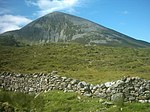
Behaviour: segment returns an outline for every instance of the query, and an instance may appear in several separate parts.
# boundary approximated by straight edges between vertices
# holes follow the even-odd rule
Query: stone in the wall
[[[124,94],[122,93],[115,93],[117,94],[113,94],[111,97],[111,102],[112,100],[115,104],[119,105],[123,105],[124,101]]]

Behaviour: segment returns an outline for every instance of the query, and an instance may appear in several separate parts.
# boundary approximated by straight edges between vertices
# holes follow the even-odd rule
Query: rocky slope
[[[6,38],[9,37],[15,38],[18,41],[31,44],[35,44],[54,42],[78,42],[80,43],[90,45],[88,44],[101,45],[121,46],[132,47],[150,47],[150,44],[146,42],[137,40],[134,39],[125,35],[100,25],[85,19],[71,15],[59,12],[54,12],[49,14],[48,14],[32,22],[21,29],[19,30],[7,32],[3,34],[0,35],[0,37]]]

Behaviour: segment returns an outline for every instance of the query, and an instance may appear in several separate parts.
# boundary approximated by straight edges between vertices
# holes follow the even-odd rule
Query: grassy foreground
[[[135,103],[126,103],[122,106],[116,105],[110,105],[112,106],[104,105],[101,101],[101,99],[97,98],[92,98],[81,96],[75,93],[65,93],[61,91],[51,91],[46,93],[42,93],[36,97],[33,95],[28,95],[21,93],[16,93],[0,91],[0,102],[7,102],[12,106],[15,108],[15,112],[120,112],[122,109],[122,112],[149,112],[150,110],[150,105],[149,103],[145,104]]]
[[[53,71],[58,71],[59,75],[63,76],[67,76],[73,78],[84,80],[90,83],[101,83],[103,82],[115,80],[123,77],[124,76],[139,76],[146,79],[150,79],[150,49],[146,48],[139,49],[133,48],[112,47],[96,46],[86,46],[78,44],[65,44],[59,43],[57,44],[38,45],[34,46],[14,47],[8,47],[0,46],[0,71],[8,71],[24,73],[28,73],[41,72],[47,73]]]

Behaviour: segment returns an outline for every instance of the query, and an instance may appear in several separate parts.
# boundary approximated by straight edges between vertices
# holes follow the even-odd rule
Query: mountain
[[[48,14],[30,23],[24,27],[19,30],[12,31],[6,32],[0,35],[0,41],[5,39],[6,38],[10,37],[20,42],[31,44],[36,44],[54,42],[76,42],[88,45],[103,45],[116,46],[135,47],[150,47],[150,43],[134,39],[128,36],[113,30],[100,25],[85,19],[71,15],[65,13],[59,12],[54,12],[49,14]]]

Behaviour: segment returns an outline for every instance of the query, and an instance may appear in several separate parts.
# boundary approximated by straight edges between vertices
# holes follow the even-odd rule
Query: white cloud
[[[69,12],[75,11],[74,8],[75,7],[79,5],[83,0],[78,1],[80,0],[38,0],[35,2],[31,0],[26,0],[26,3],[29,5],[37,6],[40,10],[38,11],[38,15],[41,16],[51,12],[58,11],[63,11],[61,10]]]
[[[29,19],[25,17],[21,16],[7,15],[3,15],[1,16],[0,17],[0,33],[2,33],[8,31],[20,29],[21,27],[31,22],[32,20]]]

